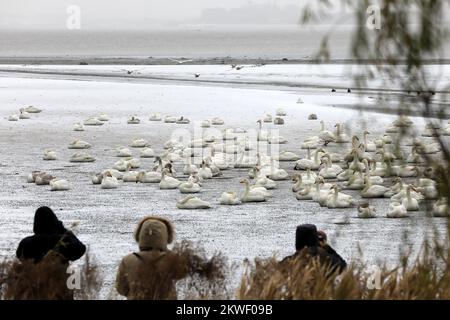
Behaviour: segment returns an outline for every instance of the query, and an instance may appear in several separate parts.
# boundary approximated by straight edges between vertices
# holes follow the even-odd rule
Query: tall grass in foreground
[[[0,299],[11,300],[47,300],[96,299],[102,286],[102,277],[96,264],[92,262],[92,257],[88,250],[83,263],[75,272],[69,273],[67,271],[68,264],[61,261],[60,257],[55,254],[50,254],[39,263],[35,264],[31,261],[21,262],[17,260],[5,260],[0,262]],[[67,283],[74,285],[73,290],[69,289]],[[74,274],[76,278],[71,278]]]
[[[331,273],[328,264],[302,254],[300,259],[281,263],[274,258],[264,259],[255,259],[254,263],[246,262],[246,269],[237,292],[230,288],[231,272],[224,256],[217,254],[211,258],[207,257],[205,251],[186,242],[182,242],[173,249],[179,254],[179,258],[173,266],[167,268],[167,273],[157,274],[143,270],[141,299],[160,299],[168,296],[167,290],[171,290],[171,285],[163,286],[164,281],[171,279],[175,272],[184,272],[184,278],[177,286],[178,299],[234,299],[251,300],[256,299],[285,300],[308,299],[330,300],[357,299],[373,300],[378,299],[401,300],[426,299],[450,299],[450,248],[444,243],[437,241],[426,243],[416,259],[407,254],[401,257],[397,266],[390,268],[383,264],[379,265],[377,272],[358,261],[351,262],[343,274]],[[0,263],[0,299],[97,299],[102,283],[102,278],[88,252],[81,270],[81,289],[69,292],[64,285],[68,276],[62,269],[62,264],[54,260],[44,261],[37,265],[15,261],[5,261]]]
[[[346,299],[359,300],[363,299],[368,300],[386,299],[391,300],[417,300],[450,299],[450,266],[449,255],[450,251],[447,246],[435,241],[432,246],[425,243],[419,256],[412,261],[410,256],[406,255],[401,258],[397,266],[389,268],[385,264],[379,265],[375,273],[372,268],[368,269],[365,264],[358,262],[352,262],[342,274],[330,274],[330,268],[326,263],[322,263],[317,259],[297,259],[281,265],[273,258],[262,260],[256,259],[254,263],[248,265],[237,295],[238,299],[287,300],[298,299],[341,300]]]

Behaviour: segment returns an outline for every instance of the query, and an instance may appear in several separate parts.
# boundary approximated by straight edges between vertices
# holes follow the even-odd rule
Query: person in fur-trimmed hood
[[[120,263],[116,279],[116,286],[117,292],[131,300],[164,300],[168,299],[172,300],[177,299],[176,289],[175,286],[177,281],[185,277],[187,273],[187,268],[179,256],[168,249],[168,245],[174,241],[174,228],[171,222],[163,218],[154,216],[149,216],[140,221],[134,233],[134,237],[139,247],[139,252],[132,253],[124,257]]]

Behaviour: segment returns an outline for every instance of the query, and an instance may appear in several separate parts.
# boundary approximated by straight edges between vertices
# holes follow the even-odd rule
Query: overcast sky
[[[66,10],[69,5],[78,5],[81,9],[83,26],[90,28],[103,24],[110,25],[114,28],[128,27],[135,22],[140,25],[151,25],[160,23],[181,22],[189,22],[200,16],[202,10],[206,8],[236,8],[248,3],[265,3],[283,6],[290,4],[301,4],[303,0],[182,0],[0,0],[0,26],[9,28],[38,27],[55,27],[60,26],[64,27],[67,16]]]

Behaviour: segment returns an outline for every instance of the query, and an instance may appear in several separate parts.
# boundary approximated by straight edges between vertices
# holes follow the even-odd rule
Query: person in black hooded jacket
[[[31,260],[38,264],[49,252],[53,252],[59,254],[64,263],[77,260],[84,255],[86,248],[71,231],[66,229],[50,208],[46,207],[41,207],[36,210],[34,218],[34,224],[33,229],[34,235],[24,238],[20,243],[15,254],[20,261]]]
[[[283,259],[280,263],[285,263],[300,258],[309,257],[313,258],[318,257],[323,263],[329,263],[332,274],[336,271],[340,274],[346,267],[346,262],[330,247],[325,249],[321,244],[320,239],[320,235],[315,225],[309,224],[298,225],[296,232],[296,238],[295,243],[296,251],[294,254]]]
[[[68,269],[70,261],[75,261],[82,257],[86,250],[85,245],[79,241],[72,231],[67,230],[51,209],[47,207],[41,207],[37,209],[34,218],[33,235],[25,238],[21,241],[16,251],[16,255],[19,260],[14,266],[12,282],[7,294],[11,299],[33,299],[70,300],[74,299],[74,291],[69,286],[68,279],[69,281]]]

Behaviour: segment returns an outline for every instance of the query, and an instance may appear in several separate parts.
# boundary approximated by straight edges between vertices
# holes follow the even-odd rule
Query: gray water
[[[307,29],[295,26],[259,27],[231,27],[203,26],[195,27],[191,26],[184,28],[177,28],[142,31],[97,31],[77,30],[55,31],[0,31],[0,57],[86,56],[119,57],[182,57],[211,58],[218,57],[279,59],[286,58],[307,59],[312,57],[320,47],[320,41],[329,29],[324,27],[311,29]],[[350,31],[348,27],[335,30],[330,40],[330,46],[333,50],[332,58],[339,59],[349,58],[350,38]]]

